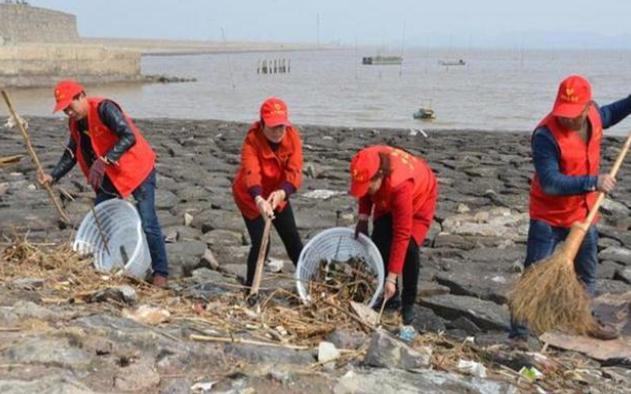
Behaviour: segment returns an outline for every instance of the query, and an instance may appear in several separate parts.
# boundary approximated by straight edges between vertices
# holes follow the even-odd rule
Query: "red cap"
[[[560,85],[555,103],[552,112],[554,116],[570,118],[576,118],[582,113],[586,106],[592,99],[591,85],[584,77],[577,75],[571,75],[562,81]]]
[[[292,125],[291,124],[288,119],[288,113],[287,106],[284,101],[278,98],[274,97],[270,97],[263,102],[260,109],[260,115],[264,122],[266,126],[270,127],[274,127],[282,125],[288,126]]]
[[[83,86],[77,82],[73,80],[61,80],[56,86],[54,92],[56,103],[53,113],[66,109],[71,103],[74,97],[80,93],[84,91]]]
[[[358,198],[363,197],[368,191],[371,180],[379,169],[380,163],[380,159],[378,151],[374,149],[367,148],[360,151],[352,158],[350,166],[351,180],[351,185],[350,194]]]

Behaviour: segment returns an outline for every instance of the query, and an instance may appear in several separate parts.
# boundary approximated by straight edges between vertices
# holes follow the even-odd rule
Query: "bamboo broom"
[[[605,197],[605,192],[599,192],[595,203],[590,210],[585,221],[576,223],[572,227],[563,245],[558,248],[552,256],[535,263],[527,269],[512,289],[509,295],[509,306],[515,319],[527,323],[529,328],[535,333],[540,334],[556,328],[571,330],[579,334],[584,334],[594,327],[595,322],[591,313],[591,298],[578,278],[574,268],[574,260],[588,230],[596,215]],[[609,173],[610,176],[615,177],[631,145],[631,133],[630,131],[623,147]]]

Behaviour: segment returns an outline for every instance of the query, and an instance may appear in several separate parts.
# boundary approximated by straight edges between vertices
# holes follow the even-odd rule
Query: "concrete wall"
[[[136,81],[141,80],[140,60],[141,56],[139,52],[122,49],[116,49],[93,45],[57,44],[27,44],[21,45],[0,47],[0,85],[20,87],[53,86],[59,79],[68,78],[74,78],[86,83],[93,83],[123,81]]]
[[[77,29],[76,16],[69,14],[28,5],[14,4],[6,4],[2,3],[0,6],[0,45],[15,44],[33,42],[68,42],[77,41],[79,37]]]

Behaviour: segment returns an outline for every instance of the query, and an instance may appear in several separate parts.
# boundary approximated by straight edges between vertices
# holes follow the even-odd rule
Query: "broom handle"
[[[267,246],[269,242],[269,235],[271,224],[271,218],[264,217],[265,224],[260,247],[258,255],[256,267],[252,285],[250,292],[250,295],[258,294],[262,277],[264,262],[267,249]]]
[[[22,134],[28,152],[37,168],[37,171],[43,173],[43,168],[32,145],[29,134],[18,116],[13,106],[8,93],[6,90],[2,90],[2,95],[9,111],[15,122]],[[62,220],[68,224],[70,220],[64,211],[56,197],[54,192],[50,184],[46,183],[43,186],[47,192],[51,201],[55,207]]]
[[[599,192],[596,201],[590,210],[588,215],[585,221],[576,223],[572,226],[572,230],[565,241],[565,252],[568,257],[568,261],[573,261],[577,254],[581,244],[588,229],[598,212],[599,208],[607,195],[603,192]],[[618,155],[609,173],[609,175],[615,178],[631,146],[631,131],[630,131],[624,144],[622,149]]]

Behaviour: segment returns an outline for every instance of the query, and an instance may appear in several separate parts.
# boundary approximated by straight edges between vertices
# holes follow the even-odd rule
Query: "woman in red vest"
[[[422,245],[433,220],[438,194],[438,187],[436,179],[431,169],[425,161],[403,150],[383,145],[377,145],[360,150],[352,159],[350,167],[351,177],[351,186],[350,193],[359,200],[359,218],[356,228],[356,236],[360,233],[368,234],[368,222],[372,212],[373,222],[372,239],[378,248],[383,259],[387,274],[384,290],[384,296],[388,301],[389,308],[398,308],[401,304],[401,312],[404,324],[410,324],[414,318],[413,306],[416,300],[419,269],[419,249]],[[397,279],[402,273],[402,294],[399,302],[397,291]]]
[[[63,111],[68,116],[70,136],[65,152],[51,174],[37,173],[38,181],[43,184],[56,182],[71,170],[77,162],[96,193],[96,205],[111,198],[126,198],[130,195],[134,196],[151,255],[153,272],[153,284],[160,287],[167,286],[168,266],[164,240],[155,209],[155,153],[132,120],[121,109],[115,102],[107,99],[86,96],[83,86],[72,80],[64,80],[57,84],[54,93],[56,101],[54,112]]]
[[[631,96],[600,108],[592,100],[591,85],[583,76],[571,75],[561,82],[552,111],[539,124],[533,134],[531,140],[535,173],[531,184],[530,199],[530,224],[527,242],[526,267],[551,255],[558,244],[565,240],[573,223],[585,220],[597,197],[597,191],[608,193],[614,189],[616,181],[607,174],[600,174],[600,150],[604,129],[613,126],[631,113]],[[594,294],[596,290],[598,232],[595,225],[597,217],[590,227],[575,259],[575,270],[589,293]],[[524,349],[528,347],[528,331],[525,325],[513,320],[509,336],[515,346]],[[589,334],[600,339],[614,339],[619,335],[615,327],[598,322]]]
[[[241,153],[241,163],[232,186],[235,201],[243,216],[251,241],[251,245],[247,262],[247,274],[245,284],[251,287],[254,276],[258,254],[261,244],[265,222],[264,217],[271,219],[293,263],[297,264],[303,245],[298,233],[289,198],[301,185],[303,163],[302,142],[298,131],[289,121],[286,103],[277,98],[272,97],[265,100],[260,109],[260,120],[252,124],[244,140]]]

